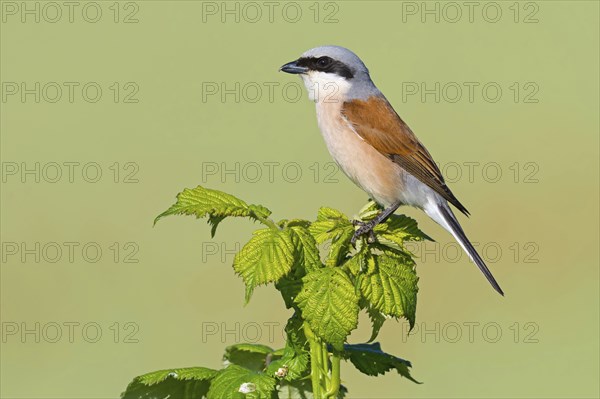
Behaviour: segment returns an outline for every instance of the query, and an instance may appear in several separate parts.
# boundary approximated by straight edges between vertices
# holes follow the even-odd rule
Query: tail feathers
[[[436,205],[425,210],[428,214],[432,218],[443,227],[450,232],[469,256],[471,260],[475,263],[495,290],[500,294],[504,296],[504,292],[503,291],[482,259],[466,236],[462,228],[458,222],[451,209],[446,204],[440,205]]]

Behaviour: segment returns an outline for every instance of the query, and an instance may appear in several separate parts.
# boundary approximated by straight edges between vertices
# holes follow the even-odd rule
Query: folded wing
[[[377,150],[439,194],[464,214],[469,215],[468,211],[458,200],[447,186],[439,169],[426,149],[420,142],[408,126],[398,115],[389,103],[384,97],[374,96],[366,100],[354,100],[343,103],[342,113],[355,129],[356,133]]]

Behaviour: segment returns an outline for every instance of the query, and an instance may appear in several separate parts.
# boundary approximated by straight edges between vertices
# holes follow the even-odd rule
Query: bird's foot
[[[367,235],[367,242],[372,243],[376,241],[376,238],[373,230],[378,223],[376,219],[366,222],[361,221],[357,220],[352,220],[352,224],[355,226],[359,226],[355,231],[353,236],[351,240],[353,246],[359,238],[364,235]]]

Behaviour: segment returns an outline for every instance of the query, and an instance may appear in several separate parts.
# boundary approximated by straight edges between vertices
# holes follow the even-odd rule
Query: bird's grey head
[[[296,60],[283,65],[279,70],[293,74],[300,74],[309,92],[309,97],[316,102],[356,99],[365,99],[372,95],[381,94],[371,80],[368,69],[359,57],[349,49],[338,46],[321,46],[309,50],[304,53]]]

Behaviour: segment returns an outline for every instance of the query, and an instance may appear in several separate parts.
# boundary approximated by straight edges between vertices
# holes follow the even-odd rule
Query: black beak
[[[298,62],[297,60],[288,63],[280,67],[279,71],[281,71],[292,74],[302,74],[308,72],[308,68],[306,67],[300,66],[296,63]]]

